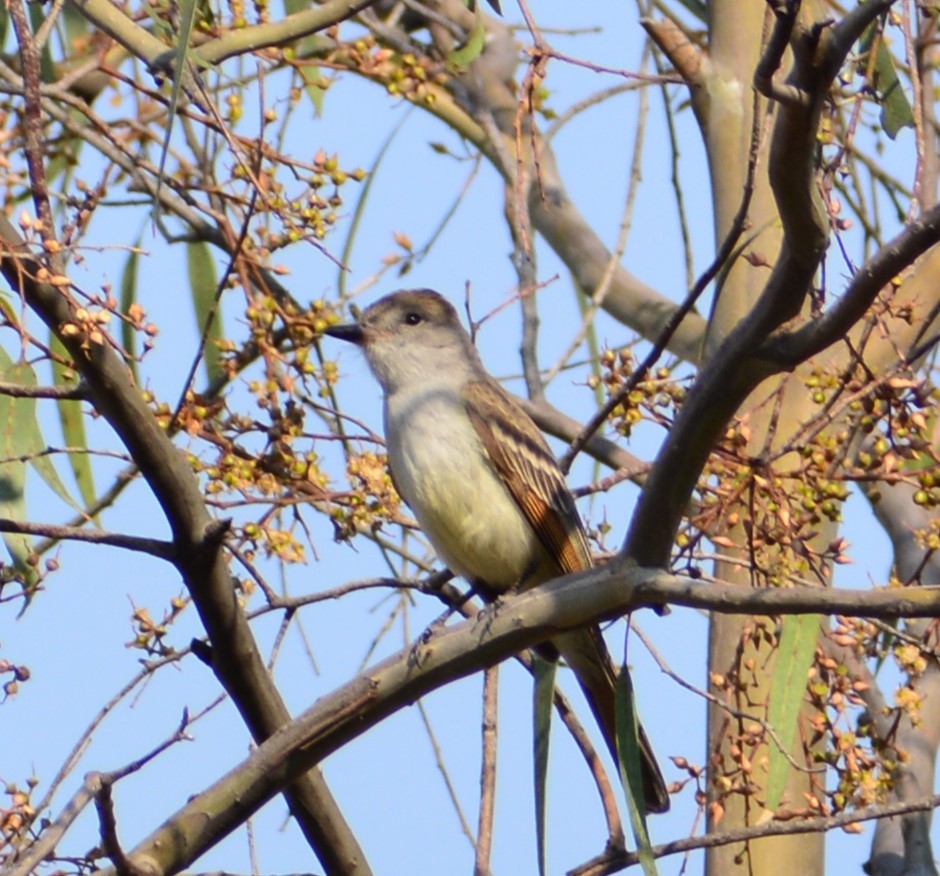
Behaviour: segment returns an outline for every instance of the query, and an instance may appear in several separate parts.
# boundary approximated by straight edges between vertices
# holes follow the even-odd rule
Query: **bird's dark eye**
[[[415,312],[411,312],[405,315],[405,323],[411,326],[415,326],[419,324],[423,321],[421,315]]]

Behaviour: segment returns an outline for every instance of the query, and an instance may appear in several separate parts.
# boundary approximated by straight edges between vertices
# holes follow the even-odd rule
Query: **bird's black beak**
[[[332,337],[352,343],[361,346],[364,342],[365,338],[363,330],[360,325],[353,323],[348,324],[342,324],[326,328],[323,333]]]

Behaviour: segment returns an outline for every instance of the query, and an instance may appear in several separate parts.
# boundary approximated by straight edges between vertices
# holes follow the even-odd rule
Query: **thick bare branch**
[[[514,34],[501,22],[485,17],[488,35],[485,50],[466,73],[455,76],[446,100],[436,100],[425,109],[442,119],[480,148],[511,186],[512,168],[506,168],[500,154],[507,151],[525,164],[531,222],[573,274],[579,288],[592,297],[612,260],[610,251],[568,195],[550,147],[527,119],[522,138],[515,132],[518,102],[512,77],[517,53]],[[677,309],[675,303],[617,264],[601,307],[616,319],[649,339],[659,336]],[[684,360],[698,362],[706,322],[696,313],[688,313],[670,338],[669,350]],[[473,121],[483,112],[491,116],[504,140],[495,144],[482,126]],[[468,11],[459,2],[447,5],[448,15],[458,16]],[[517,147],[524,151],[516,157]]]
[[[191,468],[157,421],[123,363],[107,345],[90,340],[67,296],[58,288],[36,280],[40,267],[12,224],[0,216],[0,271],[12,288],[60,338],[88,386],[92,402],[124,442],[160,504],[171,527],[176,564],[187,585],[212,644],[212,668],[236,704],[256,740],[263,741],[291,718],[271,679],[237,599],[220,545],[225,527],[210,516]],[[291,809],[324,866],[332,873],[368,872],[364,856],[318,771],[299,778],[287,794]]]
[[[176,873],[234,829],[297,776],[380,721],[434,689],[496,663],[515,652],[569,629],[641,608],[675,604],[737,614],[774,614],[809,613],[880,617],[925,617],[940,613],[940,588],[881,589],[860,591],[802,587],[772,590],[752,590],[732,585],[712,584],[632,566],[620,571],[610,566],[559,579],[507,600],[480,617],[429,635],[329,694],[266,741],[249,758],[197,796],[128,854],[143,873],[159,876]]]
[[[200,60],[210,64],[217,64],[229,58],[274,46],[282,46],[323,30],[348,19],[375,3],[377,0],[329,0],[312,8],[291,14],[277,21],[267,22],[242,29],[232,31],[199,47],[196,52]]]
[[[795,60],[787,82],[801,91],[807,98],[779,104],[771,147],[770,179],[784,231],[781,252],[754,308],[730,333],[700,373],[657,458],[635,512],[622,553],[644,565],[665,565],[681,518],[709,453],[731,416],[764,379],[798,363],[792,360],[783,366],[760,355],[762,345],[782,324],[800,315],[827,246],[829,222],[817,186],[817,133],[821,110],[832,81],[850,45],[827,46],[823,63],[815,55],[825,27],[806,27],[799,21],[791,21],[783,12],[782,32],[795,31],[791,41]],[[936,230],[929,221],[926,228],[904,231],[900,239],[913,238],[906,253],[908,260],[925,251],[936,238]],[[852,321],[840,310],[843,333],[862,313],[851,310]],[[897,271],[904,265],[891,257],[890,262]],[[772,75],[768,67],[761,73],[766,80]],[[785,11],[793,4],[780,4]]]

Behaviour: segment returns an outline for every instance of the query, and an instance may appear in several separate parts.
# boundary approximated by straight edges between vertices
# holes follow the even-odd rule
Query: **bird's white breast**
[[[437,552],[452,571],[472,581],[482,580],[498,591],[512,587],[542,559],[544,552],[528,522],[502,483],[466,413],[459,387],[425,385],[412,390],[395,392],[386,399],[385,415],[389,460],[395,483]]]

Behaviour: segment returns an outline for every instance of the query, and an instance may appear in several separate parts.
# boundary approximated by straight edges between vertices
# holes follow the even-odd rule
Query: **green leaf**
[[[615,702],[616,740],[621,782],[626,794],[632,831],[637,847],[637,855],[645,876],[656,876],[657,869],[648,833],[643,785],[638,721],[631,677],[625,665],[619,674],[615,691]]]
[[[915,127],[915,122],[912,108],[898,77],[892,55],[883,41],[879,45],[875,66],[875,87],[882,99],[881,122],[885,132],[891,139],[895,139],[898,132],[904,127]]]
[[[75,46],[89,34],[89,27],[88,22],[84,15],[72,4],[65,4],[61,11],[62,20],[64,23],[67,43],[70,48]]]
[[[606,400],[600,360],[601,349],[596,330],[596,323],[593,319],[588,326],[585,338],[591,370],[597,381],[593,391],[595,398],[595,403],[598,410],[602,408]],[[591,299],[572,273],[571,281],[576,293],[575,298],[582,321],[586,316],[592,305]],[[601,476],[602,468],[599,460],[594,460],[592,466],[592,480],[596,482]],[[592,493],[588,503],[593,510],[595,501],[600,494]]]
[[[87,441],[81,402],[76,400],[58,399],[57,406],[60,423],[65,443],[69,448],[87,449]],[[68,453],[69,463],[83,502],[86,508],[92,505],[97,497],[90,458],[86,452]],[[53,358],[52,367],[56,385],[66,385],[74,382],[74,375],[66,380],[67,369]],[[61,357],[68,360],[68,355],[64,347],[56,336],[50,332],[50,348]]]
[[[56,149],[46,163],[46,179],[49,184],[56,180],[59,184],[57,188],[63,191],[68,190],[70,182],[80,164],[80,157],[84,141],[80,138],[69,138],[60,148]],[[85,115],[74,109],[70,109],[68,113],[69,119],[74,123],[88,123]],[[27,201],[31,196],[27,190],[22,200]]]
[[[157,188],[154,195],[153,206],[155,213],[159,211],[160,195],[173,126],[177,111],[184,77],[187,73],[187,66],[189,54],[189,43],[195,23],[198,0],[179,0],[180,16],[180,28],[177,36],[173,77],[167,117],[166,134],[163,141],[158,170]]]
[[[437,223],[431,235],[418,250],[410,254],[407,264],[409,269],[413,263],[423,260],[428,255],[448,226],[465,200],[465,195],[479,168],[479,155],[474,160],[473,165],[464,183],[441,218]]]
[[[548,760],[555,680],[557,664],[535,656],[533,663],[534,687],[533,717],[534,727],[534,766],[538,873],[542,876],[546,873],[546,820]]]
[[[36,399],[0,397],[2,401],[10,403],[11,407],[3,410],[4,416],[0,421],[4,428],[4,443],[0,453],[0,459],[6,460],[12,457],[30,456],[29,463],[53,492],[66,503],[76,510],[81,510],[64,485],[49,455],[39,455],[49,446],[44,439],[35,415]],[[25,386],[37,386],[34,370],[26,363],[14,363],[4,349],[0,348],[0,366],[4,373],[3,380]]]
[[[478,6],[475,11],[474,24],[469,34],[465,44],[449,53],[446,58],[446,65],[452,71],[467,67],[482,54],[484,48],[486,32],[481,10]]]
[[[19,324],[19,316],[18,312],[13,306],[6,290],[0,289],[0,314],[9,322],[10,326],[16,328]]]
[[[74,4],[66,4],[60,11],[57,28],[65,46],[63,58],[56,62],[52,58],[49,39],[45,44],[42,56],[42,73],[44,81],[53,82],[88,60],[77,47],[86,45],[86,38],[89,32],[88,22]],[[49,184],[63,176],[60,191],[68,190],[68,184],[80,164],[80,155],[85,141],[79,137],[70,137],[52,150],[46,163],[46,177]],[[88,123],[86,116],[74,107],[68,110],[69,120],[81,127]],[[35,8],[39,11],[41,18],[45,18],[45,8],[40,4],[30,4],[31,10]],[[85,100],[91,103],[97,94],[83,94]],[[3,45],[3,35],[0,31],[0,45]],[[46,79],[47,75],[51,75],[53,79]]]
[[[861,38],[860,45],[863,52],[869,52],[877,39],[877,48],[871,85],[880,98],[882,105],[880,121],[884,130],[890,139],[894,139],[902,127],[914,127],[915,122],[912,109],[897,74],[893,57],[878,26],[872,24]]]
[[[796,734],[798,717],[806,695],[808,673],[814,657],[820,629],[820,615],[791,615],[784,617],[772,679],[771,694],[768,711],[768,720],[776,732],[782,746],[789,752]],[[788,759],[776,744],[771,743],[769,749],[769,763],[766,808],[772,812],[780,805],[790,765]]]
[[[326,88],[319,84],[323,79],[323,74],[320,68],[312,65],[307,65],[298,69],[304,81],[304,90],[313,105],[315,117],[319,118],[322,114],[325,98]]]
[[[219,343],[222,339],[221,321],[219,317],[217,296],[218,278],[215,264],[208,244],[201,242],[187,244],[187,256],[189,276],[198,332],[201,339],[205,333],[204,363],[209,383],[213,383],[224,376],[221,351]]]
[[[120,283],[120,304],[121,312],[126,315],[130,312],[130,307],[137,302],[137,283],[138,279],[140,235],[129,254],[122,272]],[[122,346],[126,354],[126,358],[136,383],[140,384],[137,366],[137,333],[133,325],[126,319],[121,321]]]
[[[894,632],[899,628],[900,620],[896,618],[883,620],[884,626],[876,636],[876,640],[877,656],[874,665],[874,673],[878,674],[886,663],[893,660],[893,650],[897,641],[897,637]]]
[[[18,459],[33,450],[33,428],[35,424],[35,399],[21,398],[0,395],[0,517],[16,521],[26,521],[25,495],[26,463]],[[33,551],[31,538],[26,535],[3,533],[3,539],[16,570],[22,576],[24,592],[28,603],[38,581],[38,571],[27,562]],[[0,378],[5,382],[23,385],[36,385],[35,375],[27,363],[14,363],[4,349],[0,346]]]

